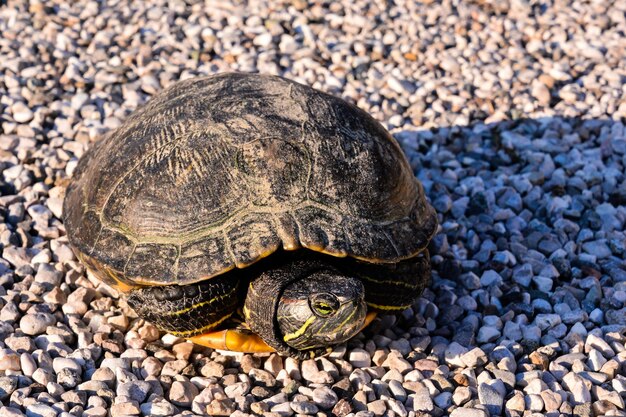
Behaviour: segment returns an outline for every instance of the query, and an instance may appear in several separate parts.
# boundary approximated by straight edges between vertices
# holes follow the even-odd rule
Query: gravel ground
[[[626,128],[626,3],[622,1],[508,0],[368,2],[362,0],[308,4],[304,1],[248,3],[156,1],[148,8],[142,1],[63,1],[0,2],[0,218],[0,417],[104,416],[243,415],[391,416],[626,416],[626,238]],[[193,346],[137,319],[117,293],[86,274],[69,249],[60,217],[64,190],[80,156],[92,141],[116,126],[149,97],[180,78],[232,70],[276,73],[350,99],[389,127],[404,148],[440,217],[440,231],[431,244],[434,282],[414,306],[400,315],[383,317],[347,345],[337,348],[329,357],[300,362],[271,355],[226,354]]]

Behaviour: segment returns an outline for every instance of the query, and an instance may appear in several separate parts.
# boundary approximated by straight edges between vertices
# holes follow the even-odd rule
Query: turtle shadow
[[[623,227],[626,216],[626,182],[624,173],[626,162],[626,130],[622,121],[557,117],[547,117],[417,130],[401,130],[393,133],[405,152],[430,201],[438,212],[440,228],[428,247],[432,261],[432,282],[415,305],[413,317],[401,316],[408,327],[426,325],[431,338],[443,337],[465,346],[497,342],[504,336],[532,349],[538,344],[576,342],[576,336],[567,331],[570,324],[587,321],[591,314],[595,324],[609,330],[626,326],[626,311],[618,309],[602,296],[604,288],[626,280],[626,263],[621,255],[624,251]],[[562,317],[559,323],[544,323],[542,315],[556,312]]]

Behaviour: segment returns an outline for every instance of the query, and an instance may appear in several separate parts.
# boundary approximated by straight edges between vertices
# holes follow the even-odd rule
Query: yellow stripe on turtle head
[[[314,316],[310,316],[305,322],[299,329],[292,333],[290,333],[286,334],[283,338],[284,341],[287,342],[296,338],[302,335],[303,335],[306,330],[313,322],[317,318]]]
[[[249,291],[250,291],[256,296],[258,296],[258,293],[254,288],[251,282],[249,285]]]

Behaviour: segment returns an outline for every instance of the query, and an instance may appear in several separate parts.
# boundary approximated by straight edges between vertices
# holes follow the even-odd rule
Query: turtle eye
[[[327,317],[335,313],[338,309],[340,304],[336,296],[332,294],[328,293],[320,293],[312,295],[309,302],[313,312],[320,317]]]

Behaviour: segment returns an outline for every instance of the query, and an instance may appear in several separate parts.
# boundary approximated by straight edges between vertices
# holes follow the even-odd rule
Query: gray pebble
[[[173,404],[178,406],[189,407],[192,401],[199,393],[198,388],[190,382],[184,381],[175,381],[172,385],[170,389],[169,395],[169,399]]]
[[[150,383],[143,381],[133,381],[129,382],[118,384],[116,391],[118,395],[129,397],[130,399],[141,403],[145,400],[147,396],[150,391],[151,387]]]
[[[329,388],[324,386],[314,389],[312,395],[313,402],[319,407],[324,410],[326,409],[330,409],[337,403],[338,399],[337,395]]]
[[[177,408],[167,401],[162,400],[158,401],[144,403],[140,405],[140,410],[143,415],[150,416],[171,416],[177,413]]]
[[[19,123],[28,123],[33,119],[34,115],[32,111],[28,107],[25,103],[21,102],[16,102],[11,108],[14,120]]]
[[[82,373],[82,368],[80,364],[76,360],[69,358],[58,357],[53,359],[53,368],[56,373],[60,372],[64,369],[69,369],[73,370],[78,373]]]
[[[26,417],[57,417],[57,411],[51,406],[39,403],[35,403],[26,407]]]
[[[478,386],[478,395],[480,403],[486,406],[488,411],[492,415],[501,415],[504,401],[504,393],[500,392],[490,385],[483,383]]]
[[[290,405],[293,411],[298,414],[306,414],[313,415],[317,413],[319,409],[314,403],[307,401],[294,401],[290,403]]]
[[[457,408],[450,413],[450,417],[489,417],[489,414],[485,411],[480,409],[470,408]]]
[[[32,376],[35,371],[36,371],[37,367],[37,366],[34,360],[30,354],[25,352],[20,355],[20,365],[23,373],[27,376]]]
[[[352,365],[357,368],[363,368],[371,366],[371,358],[370,354],[366,351],[362,349],[356,349],[352,350],[349,355],[348,359],[351,364]]]
[[[0,407],[0,417],[23,417],[26,415],[23,413],[18,409],[13,407],[9,407],[5,406],[6,407]]]
[[[0,401],[4,401],[10,398],[11,394],[17,389],[18,385],[18,378],[15,376],[0,376]]]
[[[414,411],[419,412],[431,413],[434,409],[434,404],[433,400],[430,395],[428,388],[422,385],[415,389],[415,393],[413,399],[413,407]]]
[[[21,318],[19,325],[21,330],[28,335],[38,335],[44,333],[48,327],[53,325],[57,322],[53,315],[45,313],[36,313],[34,314],[27,314]]]

